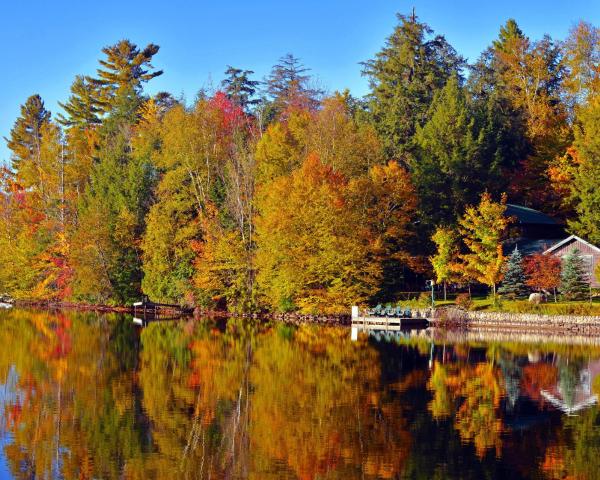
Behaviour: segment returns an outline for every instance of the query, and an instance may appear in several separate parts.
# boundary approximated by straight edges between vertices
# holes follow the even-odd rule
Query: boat
[[[0,308],[7,309],[9,309],[13,307],[13,305],[9,303],[4,302],[0,302]]]

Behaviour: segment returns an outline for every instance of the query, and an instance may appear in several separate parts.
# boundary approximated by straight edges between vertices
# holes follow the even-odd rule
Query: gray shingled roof
[[[547,215],[539,211],[519,205],[511,204],[507,204],[506,216],[516,217],[518,224],[530,224],[559,225],[556,221]]]

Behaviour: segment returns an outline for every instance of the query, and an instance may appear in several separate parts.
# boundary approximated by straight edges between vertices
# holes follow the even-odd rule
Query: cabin
[[[524,256],[543,252],[567,236],[563,226],[549,216],[537,210],[514,204],[508,204],[505,215],[513,219],[509,227],[509,237],[512,239],[505,243],[505,253],[508,254],[513,251],[516,246]]]
[[[516,204],[507,204],[506,216],[514,219],[509,227],[509,239],[504,245],[504,251],[507,256],[517,247],[523,256],[541,253],[557,256],[561,258],[577,248],[580,252],[587,264],[589,277],[593,288],[600,288],[600,278],[596,278],[595,270],[600,261],[600,248],[574,235],[569,236],[562,225],[551,217],[539,211]]]
[[[595,273],[597,267],[600,262],[600,248],[590,243],[575,235],[572,235],[546,249],[543,253],[547,255],[552,255],[561,258],[567,255],[577,248],[584,259],[586,263],[592,288],[600,288],[600,279],[596,277]]]

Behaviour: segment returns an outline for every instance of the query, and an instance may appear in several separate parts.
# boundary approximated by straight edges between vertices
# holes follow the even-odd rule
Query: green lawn
[[[538,305],[531,303],[526,299],[512,300],[500,298],[498,305],[494,305],[492,299],[488,297],[477,296],[473,296],[472,300],[472,304],[468,309],[479,311],[494,311],[518,313],[532,313],[566,315],[596,315],[600,316],[600,298],[594,298],[593,302],[588,301],[567,301],[559,299],[556,303],[550,298],[548,302]],[[430,306],[430,302],[423,299],[419,300],[401,301],[397,303],[402,306],[406,305],[415,308],[424,308]],[[435,305],[438,306],[451,305],[455,304],[454,298],[446,301],[436,298]]]

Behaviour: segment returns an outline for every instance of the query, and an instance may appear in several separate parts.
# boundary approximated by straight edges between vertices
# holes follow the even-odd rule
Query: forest
[[[163,72],[153,66],[160,58],[158,45],[139,46],[125,39],[102,49],[97,72],[76,76],[58,115],[52,115],[38,94],[26,99],[7,139],[12,161],[0,171],[0,292],[19,298],[129,305],[147,294],[152,300],[236,311],[347,312],[350,305],[389,301],[442,270],[451,259],[453,280],[487,285],[494,290],[506,269],[501,246],[510,220],[502,216],[507,202],[538,209],[558,219],[567,229],[593,243],[600,244],[600,29],[584,21],[574,24],[565,39],[529,38],[511,18],[500,28],[496,40],[470,65],[443,37],[414,15],[399,15],[396,27],[375,56],[358,66],[369,82],[369,94],[358,98],[348,91],[329,93],[318,87],[310,69],[291,53],[280,58],[265,79],[255,79],[253,71],[227,65],[223,82],[213,91],[201,90],[191,103],[164,91],[151,96],[143,89]]]

